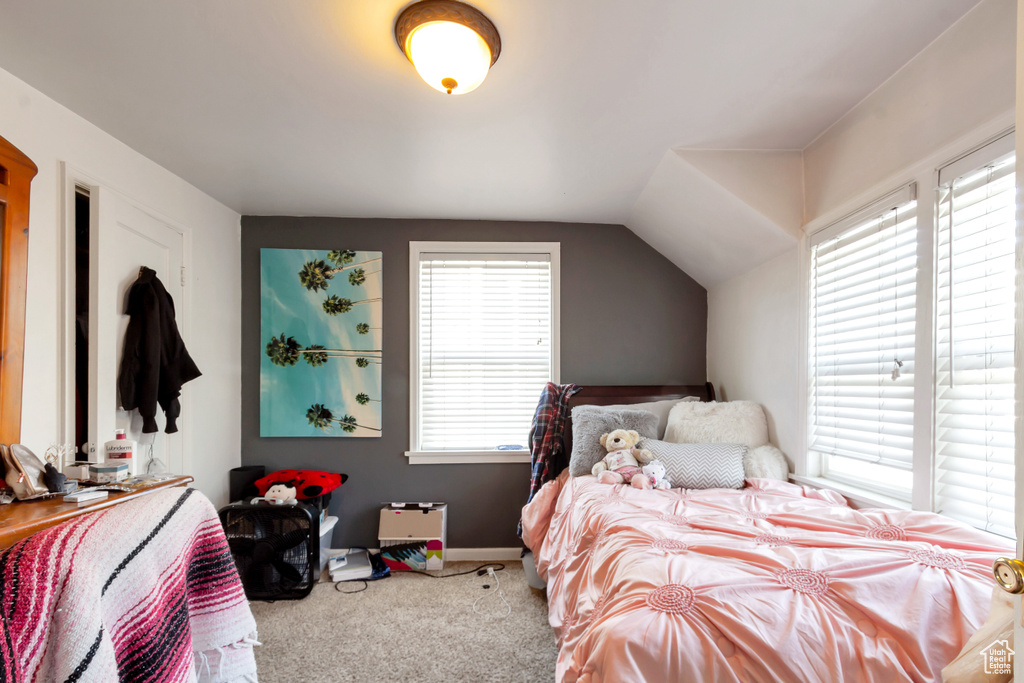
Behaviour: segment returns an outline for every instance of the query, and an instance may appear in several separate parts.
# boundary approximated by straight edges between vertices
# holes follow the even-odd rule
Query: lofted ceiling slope
[[[716,0],[479,0],[472,3],[488,14],[501,33],[503,53],[482,87],[463,97],[444,96],[422,83],[393,40],[391,29],[403,0],[176,0],[167,3],[126,0],[0,2],[0,66],[240,213],[630,223],[645,212],[644,194],[668,195],[676,204],[684,179],[702,166],[698,159],[683,160],[673,149],[800,150],[971,8],[978,0],[860,0],[856,2]],[[673,229],[696,230],[685,221]]]
[[[700,284],[709,287],[742,274],[797,244],[800,225],[802,164],[800,152],[780,151],[761,152],[669,150],[658,165],[633,208],[626,225]]]

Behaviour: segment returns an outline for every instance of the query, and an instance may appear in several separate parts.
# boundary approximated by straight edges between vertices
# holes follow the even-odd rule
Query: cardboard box
[[[77,461],[71,464],[65,465],[64,469],[64,473],[68,478],[87,482],[90,478],[90,466],[101,464],[97,462],[81,461]]]
[[[446,543],[447,505],[443,503],[390,503],[380,510],[379,539],[382,558],[392,571],[418,570],[438,570],[444,567],[444,550]]]
[[[90,481],[97,483],[115,483],[127,478],[129,467],[127,463],[115,463],[110,462],[100,464],[90,465],[89,469]]]

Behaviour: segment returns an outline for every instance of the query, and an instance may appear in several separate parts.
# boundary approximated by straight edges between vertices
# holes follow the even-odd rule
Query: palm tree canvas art
[[[261,314],[260,435],[266,437],[302,436],[377,437],[381,434],[382,302],[382,253],[342,249],[332,250],[261,249]]]

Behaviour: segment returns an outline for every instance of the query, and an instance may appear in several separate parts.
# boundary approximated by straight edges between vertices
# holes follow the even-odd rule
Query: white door
[[[142,435],[142,420],[137,410],[129,413],[121,409],[117,389],[117,380],[129,318],[125,313],[127,294],[144,266],[154,270],[173,300],[178,324],[183,337],[184,238],[181,232],[130,203],[121,196],[105,187],[91,189],[90,280],[89,380],[91,390],[89,400],[89,443],[97,448],[113,438],[116,427],[126,429],[129,437],[140,444],[136,472],[144,473],[152,450],[152,456],[162,462],[165,470],[174,473],[187,473],[189,463],[185,461],[181,433],[164,434],[164,416],[158,407],[157,420],[161,430],[155,434]],[[182,416],[178,422],[179,430],[183,430],[188,402],[183,400]]]

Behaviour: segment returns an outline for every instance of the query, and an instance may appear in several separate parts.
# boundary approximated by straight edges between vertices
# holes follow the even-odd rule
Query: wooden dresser
[[[79,516],[108,508],[164,488],[186,486],[194,479],[190,476],[178,476],[173,478],[128,492],[120,492],[110,491],[107,498],[89,504],[65,503],[59,495],[46,499],[30,501],[16,501],[7,505],[0,506],[0,549],[9,547],[18,541],[38,531],[51,527]]]

